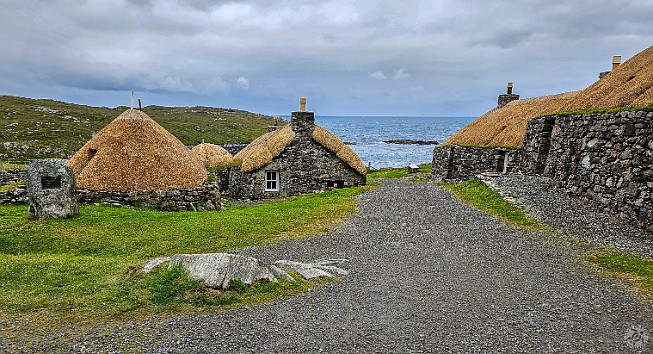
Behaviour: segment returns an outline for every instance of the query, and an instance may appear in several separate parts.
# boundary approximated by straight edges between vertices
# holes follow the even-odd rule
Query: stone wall
[[[218,184],[212,183],[205,183],[204,185],[191,189],[160,190],[129,192],[82,190],[77,191],[79,200],[82,204],[105,203],[116,206],[131,206],[141,208],[150,208],[167,211],[205,211],[218,210],[221,208],[220,199],[220,189]]]
[[[547,116],[533,119],[528,122],[522,147],[523,160],[519,170],[527,174],[534,174],[538,175],[543,173],[547,161],[550,148],[552,131],[556,121],[556,116]]]
[[[223,148],[233,155],[237,154],[240,151],[245,148],[248,144],[225,144],[221,145]]]
[[[14,189],[4,192],[0,192],[0,205],[8,205],[23,204],[28,202],[28,197],[26,185],[21,185]]]
[[[477,175],[484,172],[505,173],[513,172],[520,164],[521,160],[521,154],[519,150],[515,150],[500,148],[468,147],[455,145],[435,146],[433,157],[431,178],[437,181],[463,181],[473,178]]]
[[[544,117],[529,125],[531,139],[523,145],[530,150],[545,150],[541,142],[546,140],[546,129],[542,129],[543,121],[554,121],[550,136],[550,148],[541,174],[551,178],[554,184],[570,193],[593,201],[606,210],[614,213],[624,219],[634,221],[649,231],[653,231],[653,145],[652,130],[653,112],[641,111],[625,111],[614,113],[601,113]],[[524,167],[541,165],[541,159],[533,161],[534,154],[525,155]],[[539,136],[538,129],[542,132]]]
[[[357,172],[331,152],[308,136],[302,138],[297,138],[278,156],[267,165],[251,173],[242,173],[238,167],[231,168],[229,179],[229,194],[232,198],[241,199],[254,199],[289,196],[329,190],[328,181],[342,181],[342,187],[348,187],[366,184],[366,176]],[[279,191],[265,191],[265,171],[277,171],[279,176]]]
[[[0,170],[0,186],[7,185],[21,181],[25,181],[27,177],[26,169],[11,169],[7,170]]]

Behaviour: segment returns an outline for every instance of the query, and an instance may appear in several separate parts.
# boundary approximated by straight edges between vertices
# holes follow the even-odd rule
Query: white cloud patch
[[[248,90],[250,87],[250,81],[246,78],[241,76],[236,79],[236,86],[243,90]]]
[[[384,73],[380,71],[376,71],[372,73],[368,76],[370,77],[377,80],[383,80],[387,79],[386,75]]]
[[[405,79],[409,77],[410,77],[410,73],[404,68],[401,68],[394,71],[393,80],[398,80]]]

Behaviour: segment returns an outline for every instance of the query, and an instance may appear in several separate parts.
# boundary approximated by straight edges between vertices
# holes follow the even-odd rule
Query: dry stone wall
[[[462,181],[470,179],[481,173],[489,172],[502,173],[506,173],[513,172],[520,163],[521,159],[520,151],[511,149],[497,148],[473,147],[453,145],[435,147],[434,152],[432,166],[432,179],[439,181]]]
[[[212,183],[206,183],[201,186],[191,189],[158,190],[129,192],[101,191],[81,189],[77,191],[79,200],[83,204],[104,203],[116,206],[129,206],[141,208],[151,208],[166,211],[207,211],[218,210],[221,208],[220,199],[220,189],[218,184]]]
[[[542,174],[551,178],[554,184],[572,194],[592,200],[606,210],[615,213],[623,219],[632,220],[649,231],[653,231],[653,145],[652,130],[653,112],[640,110],[611,113],[599,113],[543,117],[529,125],[533,138],[525,142],[524,151],[544,150],[543,142],[546,138],[546,129],[539,129],[542,125],[554,120],[550,135],[550,146]],[[524,168],[530,171],[536,170],[540,160],[533,160],[534,154],[525,157]]]
[[[27,177],[26,169],[11,169],[7,170],[0,170],[0,186],[12,184],[21,181],[25,181]]]

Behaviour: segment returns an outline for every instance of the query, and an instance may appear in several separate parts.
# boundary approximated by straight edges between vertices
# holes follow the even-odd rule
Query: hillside
[[[108,108],[87,106],[45,99],[34,99],[10,96],[0,96],[0,159],[23,159],[53,157],[69,157],[91,138],[93,133],[98,131],[122,113],[127,107]],[[272,125],[272,117],[240,110],[208,107],[174,107],[146,106],[143,111],[187,145],[195,145],[204,141],[217,144],[249,142],[267,131],[267,126]]]
[[[653,103],[653,45],[625,62],[603,78],[581,91],[514,101],[499,109],[492,109],[456,133],[443,144],[448,145],[455,144],[464,145],[491,146],[499,146],[516,148],[521,147],[527,122],[535,117],[565,111],[600,109],[608,109],[629,106],[643,106]]]

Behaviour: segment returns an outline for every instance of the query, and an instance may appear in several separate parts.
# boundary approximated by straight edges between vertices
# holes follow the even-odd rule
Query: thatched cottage
[[[234,160],[235,167],[231,168],[229,179],[229,195],[234,198],[256,199],[296,195],[336,188],[364,185],[366,181],[366,168],[358,155],[335,136],[323,128],[315,125],[313,112],[293,112],[290,124],[261,136],[235,155]]]
[[[233,160],[233,155],[221,146],[213,144],[207,143],[203,143],[193,147],[191,151],[198,160],[203,163],[205,167],[215,168],[232,165]]]
[[[143,112],[135,109],[128,109],[101,130],[90,140],[69,160],[68,165],[75,172],[77,188],[81,189],[123,192],[154,190],[189,189],[202,185],[207,178],[207,171],[184,144]]]
[[[220,186],[221,191],[226,191],[229,187],[228,182],[229,172],[228,168],[233,164],[233,155],[221,146],[208,143],[203,143],[193,147],[191,151],[198,160],[208,169],[214,174]]]

